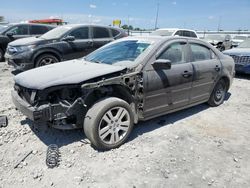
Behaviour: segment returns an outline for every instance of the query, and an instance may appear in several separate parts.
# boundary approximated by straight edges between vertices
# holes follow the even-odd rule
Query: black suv
[[[64,25],[56,28],[39,37],[35,37],[18,40],[13,42],[9,44],[5,56],[9,64],[13,65],[17,69],[22,71],[36,67],[38,67],[58,62],[82,57],[88,54],[98,48],[116,39],[127,36],[127,34],[121,29],[103,26],[93,25]]]
[[[8,43],[17,39],[34,36],[39,36],[45,33],[54,28],[56,27],[51,25],[38,24],[34,24],[22,23],[20,24],[12,24],[1,27],[0,32],[0,62],[4,60],[4,54],[6,50]]]

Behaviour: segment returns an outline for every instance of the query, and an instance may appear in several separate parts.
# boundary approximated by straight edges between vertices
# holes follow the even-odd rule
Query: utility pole
[[[159,3],[158,1],[157,6],[156,18],[155,23],[155,29],[157,29],[158,18],[159,10]]]
[[[128,35],[130,35],[130,31],[129,27],[130,21],[130,16],[128,14]]]
[[[218,29],[217,27],[218,31],[219,32],[221,28],[220,29],[221,25],[221,15],[219,18],[218,25]]]

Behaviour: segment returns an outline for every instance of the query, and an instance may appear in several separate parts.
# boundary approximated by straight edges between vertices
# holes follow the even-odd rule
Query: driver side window
[[[178,42],[170,44],[170,46],[168,46],[166,50],[161,53],[161,55],[156,59],[163,59],[170,60],[172,64],[184,63],[186,62],[185,57],[185,51],[186,43]]]
[[[20,26],[16,26],[9,31],[9,33],[13,33],[13,35],[28,35],[28,26],[26,25],[18,25]]]

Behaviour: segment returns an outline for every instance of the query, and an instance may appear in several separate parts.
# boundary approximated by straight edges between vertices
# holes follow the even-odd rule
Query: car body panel
[[[86,81],[90,79],[108,74],[120,71],[125,69],[126,67],[103,64],[93,63],[87,62],[82,59],[67,61],[42,67],[37,68],[33,70],[27,71],[15,76],[15,83],[22,86],[27,88],[40,90],[51,87],[59,85],[76,84]],[[31,80],[27,78],[34,78]]]

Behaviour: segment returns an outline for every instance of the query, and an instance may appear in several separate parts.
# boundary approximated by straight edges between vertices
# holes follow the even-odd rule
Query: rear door
[[[92,32],[93,46],[93,51],[112,41],[114,40],[113,36],[112,36],[111,32],[108,28],[102,27],[92,27],[92,31],[91,34]]]
[[[93,43],[92,39],[90,37],[90,31],[89,27],[85,26],[85,27],[76,28],[67,34],[67,36],[72,36],[76,39],[73,41],[65,41],[63,42],[67,44],[67,48],[65,48],[64,55],[65,59],[72,59],[79,58],[83,57],[88,54],[92,51]]]
[[[189,44],[192,64],[194,68],[194,77],[191,95],[191,103],[195,103],[200,101],[204,101],[208,100],[213,89],[215,82],[217,81],[221,71],[221,63],[220,61],[212,50],[207,46],[201,43],[198,43],[194,41],[190,41]]]
[[[144,73],[143,72],[145,82],[144,85],[145,94],[144,113],[144,117],[153,117],[158,115],[163,114],[170,110],[177,109],[184,106],[189,104],[189,99],[191,90],[193,73],[193,68],[191,63],[187,61],[187,41],[184,39],[178,39],[173,41],[166,45],[157,57],[152,59],[146,66]],[[151,63],[157,59],[167,59],[171,61],[171,69],[167,70],[155,70]]]

